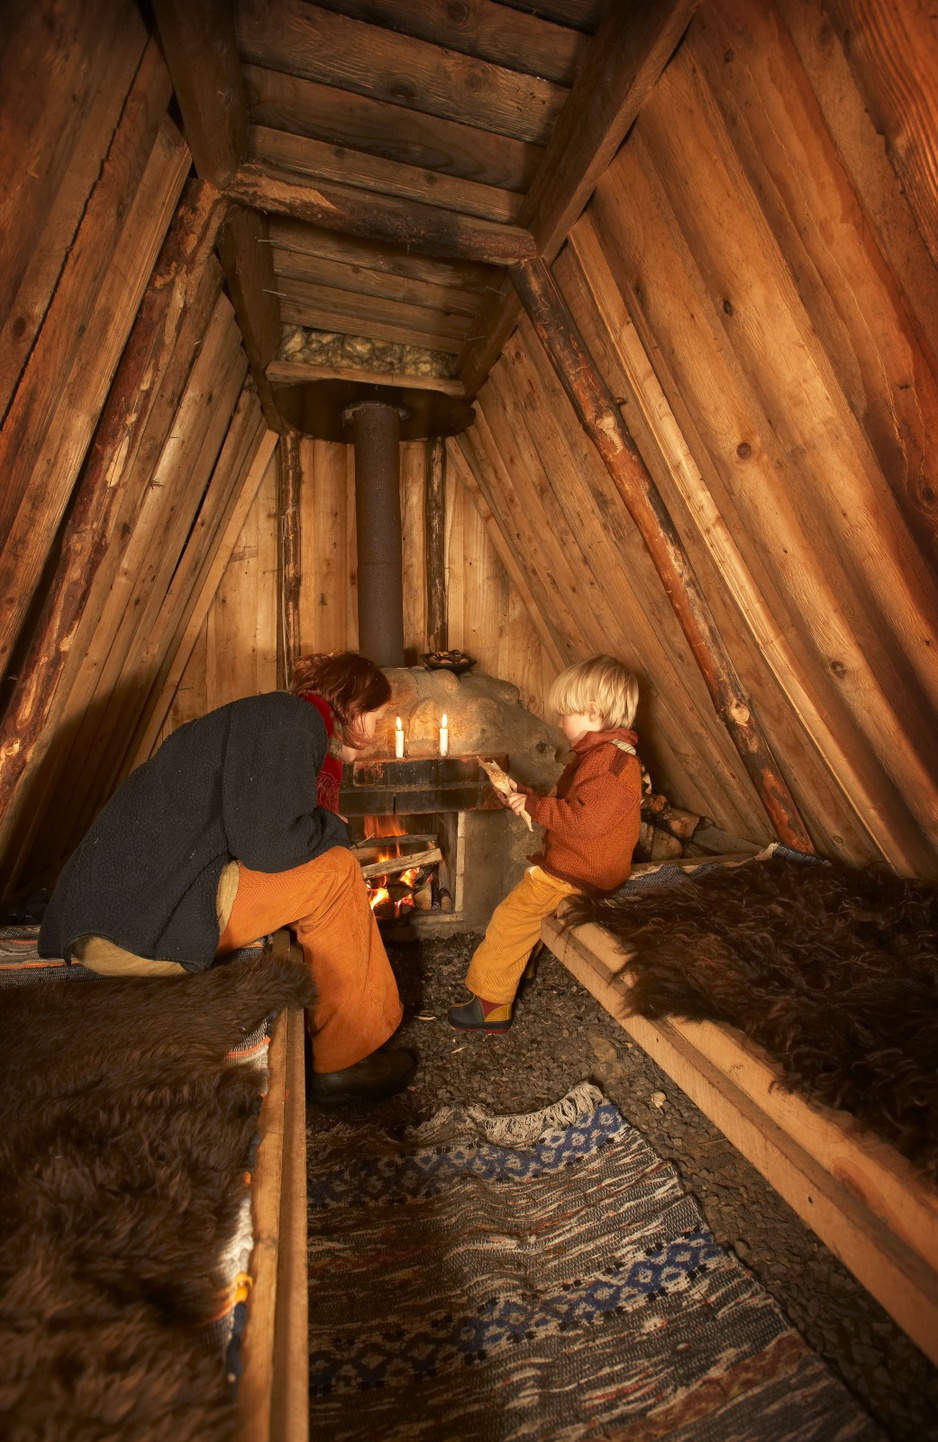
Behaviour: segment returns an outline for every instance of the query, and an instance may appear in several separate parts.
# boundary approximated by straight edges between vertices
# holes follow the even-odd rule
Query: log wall
[[[0,234],[0,386],[2,493],[0,497],[0,644],[5,666],[3,731],[0,740],[0,845],[4,899],[51,880],[114,787],[158,737],[178,682],[181,655],[188,657],[220,576],[219,551],[227,558],[244,518],[242,494],[266,471],[272,448],[256,397],[247,383],[247,360],[213,247],[225,207],[214,188],[188,178],[190,153],[170,113],[172,91],[166,67],[133,2],[103,5],[14,4],[7,7],[0,65],[0,121],[5,136]]]
[[[926,8],[891,0],[705,0],[552,269],[556,282],[669,510],[777,764],[821,853],[938,877],[937,645],[938,223],[938,38]],[[284,652],[356,645],[354,481],[348,448],[307,440],[299,444],[298,635],[283,633],[278,452],[249,377],[243,337],[214,249],[227,215],[222,195],[192,178],[164,61],[134,0],[67,5],[10,0],[0,45],[0,475],[0,647],[4,669],[0,731],[0,858],[3,898],[49,881],[120,779],[185,718],[281,681]],[[642,752],[657,790],[735,835],[766,842],[772,833],[622,499],[583,431],[530,324],[521,322],[476,400],[476,425],[446,444],[444,543],[445,617],[441,617],[439,515],[431,514],[434,602],[427,616],[425,447],[403,447],[405,641],[414,662],[434,626],[543,714],[549,681],[563,665],[601,650],[617,651],[640,675]]]
[[[449,441],[445,488],[445,538],[444,557],[448,645],[475,657],[479,669],[517,684],[526,704],[543,715],[549,686],[560,659],[543,643],[523,589],[514,582],[487,530],[482,500],[453,441]],[[300,439],[300,648],[302,652],[355,649],[358,643],[354,479],[354,455],[350,445],[304,438]],[[208,618],[207,631],[186,669],[172,713],[176,724],[207,707],[266,688],[259,680],[274,673],[254,666],[253,654],[277,657],[276,579],[271,569],[265,582],[250,572],[247,558],[257,554],[263,530],[253,512],[236,546]],[[426,447],[422,441],[402,444],[401,466],[404,590],[404,639],[408,664],[417,664],[427,645],[426,519],[425,515]],[[271,491],[267,518],[274,536],[275,494]],[[225,637],[224,648],[210,644],[212,627]]]
[[[938,765],[933,741],[938,701],[935,428],[938,380],[934,343],[938,276],[931,252],[936,177],[934,129],[926,113],[938,79],[935,29],[917,6],[714,0],[703,5],[553,269],[592,357],[616,398],[681,534],[730,654],[819,851],[859,862],[887,861],[904,873],[938,876]],[[655,782],[686,807],[752,839],[771,839],[767,824],[741,773],[640,542],[529,327],[520,326],[479,397],[480,422],[460,446],[507,542],[516,538],[518,561],[541,616],[566,654],[612,648],[635,666],[644,684],[640,728]],[[902,57],[913,55],[921,92],[899,99]],[[891,139],[885,149],[875,122],[882,117]]]

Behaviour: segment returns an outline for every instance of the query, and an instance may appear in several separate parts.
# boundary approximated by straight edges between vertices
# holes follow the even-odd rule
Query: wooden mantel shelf
[[[555,955],[757,1169],[932,1361],[938,1364],[938,1190],[889,1145],[861,1129],[848,1114],[812,1104],[779,1086],[781,1071],[765,1052],[732,1027],[671,1018],[654,1022],[638,1016],[622,1016],[622,1003],[628,989],[627,954],[604,927],[591,924],[569,929],[555,916],[543,922],[541,937]]]

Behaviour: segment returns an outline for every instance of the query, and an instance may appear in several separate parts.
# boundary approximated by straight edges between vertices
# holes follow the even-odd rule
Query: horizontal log
[[[474,315],[478,303],[476,295],[451,286],[402,277],[387,271],[373,270],[348,262],[327,260],[300,252],[273,247],[273,262],[275,275],[414,306],[422,306],[431,310],[441,310],[468,318]]]
[[[407,203],[388,196],[379,200],[353,188],[333,184],[315,188],[301,184],[280,172],[249,162],[238,169],[227,191],[232,198],[262,210],[288,216],[328,229],[406,246],[429,255],[499,265],[514,264],[533,257],[536,249],[530,233],[517,227],[461,216],[417,202]]]
[[[414,853],[405,857],[388,857],[374,862],[362,864],[361,871],[364,879],[371,879],[378,876],[391,875],[418,867],[430,866],[442,861],[443,855],[438,847],[432,847],[423,851]]]
[[[343,0],[334,7],[349,17],[384,26],[464,54],[570,87],[589,38],[576,30],[506,6],[495,0],[463,0],[459,5],[428,5],[425,0]]]
[[[465,336],[469,318],[462,314],[449,313],[442,305],[436,308],[363,294],[288,276],[277,276],[275,282],[277,296],[282,300],[291,302],[294,309],[307,309],[311,318],[308,323],[320,329],[339,329],[358,334],[380,334],[371,327],[377,323],[405,332],[409,331],[459,342]],[[325,326],[317,317],[326,314],[343,316],[349,324]]]
[[[238,42],[243,60],[299,75],[342,90],[383,99],[396,105],[544,145],[567,96],[566,88],[414,38],[339,15],[304,0],[242,0],[237,13]]]
[[[328,380],[352,380],[366,384],[407,386],[407,388],[432,390],[460,398],[464,396],[463,387],[459,381],[428,375],[416,375],[401,371],[371,371],[317,364],[299,361],[275,361],[267,368],[268,379],[275,385],[292,384],[303,381]]]
[[[507,224],[516,222],[523,198],[515,193],[469,180],[441,175],[435,171],[283,131],[255,125],[251,129],[249,154],[251,159],[263,165],[307,176],[314,180],[346,184],[372,193],[427,203],[443,209]]]
[[[335,88],[284,72],[247,64],[242,67],[252,119],[257,124],[374,154],[388,160],[522,194],[531,183],[543,153],[542,147],[369,97],[343,92],[341,105],[337,105]]]
[[[425,285],[457,290],[471,300],[474,295],[483,293],[495,274],[489,265],[414,254],[385,243],[337,233],[278,215],[270,216],[270,241],[276,253],[283,252],[413,281]]]

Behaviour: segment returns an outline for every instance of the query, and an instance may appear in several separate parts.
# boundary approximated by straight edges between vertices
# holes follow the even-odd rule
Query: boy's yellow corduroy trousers
[[[512,1002],[532,949],[539,939],[542,920],[553,912],[564,898],[581,894],[580,888],[552,876],[535,865],[528,868],[521,880],[494,911],[482,942],[473,955],[465,982],[470,991],[487,1001],[505,1004]]]

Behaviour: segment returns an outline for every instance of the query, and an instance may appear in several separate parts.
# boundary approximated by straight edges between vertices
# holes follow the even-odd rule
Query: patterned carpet
[[[551,1108],[531,1116],[497,1117],[448,1109],[398,1140],[364,1122],[315,1132],[310,1144],[311,1433],[326,1442],[387,1438],[471,1442],[570,1442],[585,1437],[620,1442],[853,1442],[874,1442],[883,1436],[737,1259],[717,1245],[674,1171],[595,1089],[584,1082]]]

